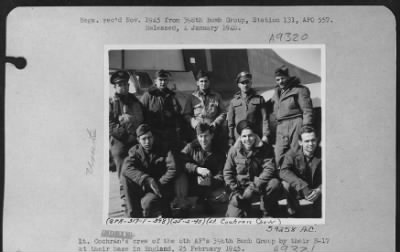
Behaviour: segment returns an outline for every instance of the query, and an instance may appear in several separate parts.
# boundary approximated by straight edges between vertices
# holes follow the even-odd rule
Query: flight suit
[[[134,94],[129,93],[129,94],[123,96],[119,95],[115,95],[109,99],[109,128],[110,154],[116,166],[118,177],[120,177],[123,161],[127,156],[130,148],[137,143],[136,132],[137,127],[144,122],[145,118],[143,106]]]
[[[313,110],[312,101],[310,97],[310,92],[308,88],[300,84],[300,80],[295,77],[290,77],[287,86],[282,90],[278,85],[275,89],[274,95],[271,99],[273,106],[274,113],[278,123],[276,132],[275,155],[278,165],[282,163],[284,155],[290,148],[296,150],[300,147],[298,143],[300,130],[303,125],[312,125],[313,117]]]
[[[145,111],[147,122],[150,126],[157,142],[162,145],[164,150],[175,149],[180,149],[182,145],[180,141],[180,132],[182,123],[181,106],[175,96],[174,92],[168,89],[162,91],[155,87],[151,87],[141,98],[141,101],[145,109]]]

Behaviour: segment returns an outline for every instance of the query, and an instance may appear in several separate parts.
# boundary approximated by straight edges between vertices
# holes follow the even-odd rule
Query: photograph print
[[[324,157],[324,73],[324,46],[313,46],[260,47],[234,48],[174,48],[168,49],[146,48],[129,48],[107,49],[108,73],[105,81],[107,97],[108,119],[108,165],[108,218],[198,218],[202,217],[225,218],[303,218],[320,219],[324,217],[325,178]]]

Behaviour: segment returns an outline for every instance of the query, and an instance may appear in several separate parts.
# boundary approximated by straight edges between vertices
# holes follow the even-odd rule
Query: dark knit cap
[[[279,76],[289,77],[289,68],[288,70],[287,66],[284,65],[279,68],[275,70],[275,75],[276,77]]]
[[[117,71],[111,75],[110,80],[111,83],[113,84],[117,84],[123,82],[128,82],[130,77],[129,73],[126,71],[119,70],[121,71]]]
[[[242,130],[247,129],[249,129],[254,130],[253,125],[252,123],[246,120],[243,120],[239,122],[236,127],[236,130],[239,135],[241,135]]]
[[[145,134],[150,131],[151,131],[151,129],[149,125],[147,124],[141,124],[141,126],[140,124],[136,130],[136,134],[138,138],[139,137]]]

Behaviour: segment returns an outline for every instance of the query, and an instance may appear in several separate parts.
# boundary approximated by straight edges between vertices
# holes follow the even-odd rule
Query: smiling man
[[[294,215],[298,209],[299,205],[298,200],[303,198],[309,201],[313,202],[313,212],[309,215],[316,218],[321,217],[321,186],[322,182],[321,167],[321,151],[318,145],[318,140],[314,128],[307,126],[303,126],[300,131],[299,136],[299,140],[300,149],[292,149],[286,153],[280,171],[280,176],[283,181],[282,183],[286,192],[288,203],[288,211],[289,215]]]
[[[270,217],[276,205],[281,193],[281,184],[277,177],[273,151],[271,146],[261,141],[260,137],[254,132],[253,125],[248,121],[244,120],[239,122],[236,128],[239,137],[235,144],[230,148],[224,168],[223,172],[225,183],[231,189],[230,200],[226,215],[228,217],[250,217],[252,208],[251,202],[261,200],[260,209],[263,213],[263,217]]]

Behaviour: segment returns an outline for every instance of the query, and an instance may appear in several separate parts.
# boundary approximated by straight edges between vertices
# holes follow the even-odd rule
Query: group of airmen
[[[276,87],[271,101],[277,122],[277,126],[274,146],[270,143],[271,135],[268,121],[269,115],[265,99],[252,88],[252,74],[246,71],[240,72],[235,80],[239,90],[231,99],[228,110],[224,108],[221,95],[210,89],[210,73],[200,70],[196,75],[197,89],[191,94],[182,107],[174,92],[168,88],[169,72],[162,70],[156,72],[153,85],[139,99],[129,91],[129,73],[125,71],[118,71],[112,74],[110,81],[116,92],[110,99],[109,116],[110,156],[116,168],[121,187],[121,196],[125,199],[127,217],[137,218],[158,217],[172,217],[171,204],[178,198],[183,200],[190,196],[197,196],[206,214],[211,216],[214,210],[209,198],[212,193],[220,188],[227,192],[229,202],[225,216],[230,217],[250,217],[253,210],[252,202],[260,201],[259,217],[275,217],[279,199],[287,198],[286,214],[290,217],[298,217],[300,199],[305,199],[312,204],[311,217],[321,218],[321,153],[316,132],[313,126],[313,108],[309,89],[301,84],[298,78],[290,75],[287,67],[283,66],[275,70]],[[190,216],[190,204],[180,204],[182,217]]]

